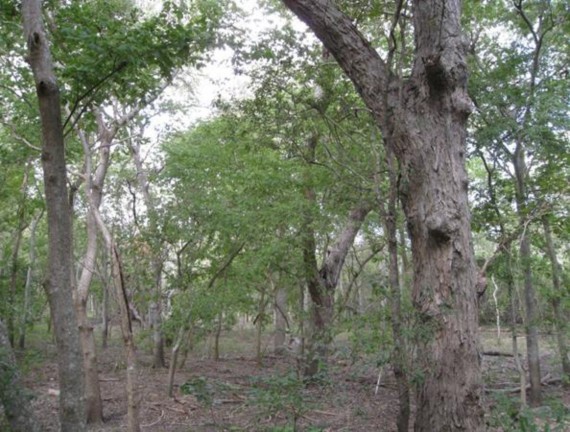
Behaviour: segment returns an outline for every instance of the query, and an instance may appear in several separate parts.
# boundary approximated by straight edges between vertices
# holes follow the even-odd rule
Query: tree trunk
[[[15,347],[15,337],[16,329],[15,324],[16,320],[15,313],[17,309],[16,304],[16,295],[18,283],[18,261],[23,233],[29,224],[25,222],[25,204],[27,187],[29,174],[29,165],[24,172],[24,177],[21,188],[21,200],[18,206],[17,213],[17,219],[18,225],[12,243],[13,247],[11,256],[10,277],[10,283],[8,301],[8,313],[7,326],[9,338],[11,345]]]
[[[25,347],[25,340],[27,329],[28,319],[30,306],[32,295],[32,285],[34,277],[34,270],[36,263],[36,247],[35,245],[37,229],[39,222],[43,216],[43,209],[39,216],[33,220],[30,231],[29,250],[29,263],[27,271],[24,293],[24,304],[21,318],[19,338],[19,348],[24,351]]]
[[[525,151],[521,143],[517,143],[513,158],[513,162],[516,180],[516,195],[517,211],[521,225],[525,227],[521,236],[520,245],[520,257],[522,269],[524,277],[524,298],[526,317],[526,326],[527,358],[528,362],[530,383],[529,404],[534,407],[539,406],[542,402],[541,375],[540,366],[538,326],[538,320],[536,308],[536,296],[533,282],[531,262],[532,257],[529,233],[525,221],[527,214],[527,196],[526,185],[527,169],[524,155]]]
[[[63,130],[60,109],[59,90],[55,77],[48,43],[42,21],[41,0],[23,0],[22,7],[25,40],[27,41],[29,54],[28,59],[32,69],[36,86],[42,130],[42,160],[48,222],[48,255],[49,277],[45,284],[54,326],[58,355],[60,394],[60,427],[63,432],[76,432],[85,430],[83,361],[73,298],[72,273],[73,269],[71,213],[68,200]]]
[[[96,346],[94,335],[94,329],[88,319],[87,306],[89,291],[95,268],[98,248],[97,237],[97,223],[93,213],[99,209],[103,196],[104,182],[109,164],[111,139],[105,126],[101,114],[97,112],[98,134],[100,139],[99,164],[92,176],[92,167],[91,146],[85,134],[80,131],[79,136],[84,148],[85,186],[85,192],[89,206],[86,219],[87,243],[77,287],[76,304],[85,368],[86,415],[88,423],[101,423],[103,419],[103,412],[97,365]]]
[[[110,296],[109,290],[110,282],[108,274],[108,264],[107,259],[105,254],[105,257],[101,266],[101,270],[103,290],[102,314],[102,348],[105,349],[108,347],[108,340],[110,336],[109,319],[109,294]]]
[[[162,267],[162,260],[156,245],[154,245],[151,254],[151,264],[154,282],[154,297],[153,301],[156,308],[153,323],[153,366],[156,368],[164,368],[166,365],[164,354],[164,340],[162,328],[162,301],[161,297]],[[131,138],[129,141],[129,147],[134,164],[136,169],[138,185],[143,195],[144,202],[149,214],[150,221],[149,228],[153,234],[156,230],[156,219],[154,209],[153,201],[149,191],[150,186],[148,178],[143,166],[140,154],[140,146]]]
[[[223,319],[223,313],[221,310],[218,315],[218,318],[214,335],[214,339],[213,358],[214,361],[219,361],[220,357],[219,341],[220,339],[222,329]]]
[[[384,220],[388,245],[389,264],[389,277],[391,312],[391,320],[394,348],[392,354],[392,365],[398,388],[399,410],[397,421],[398,432],[408,432],[410,413],[410,392],[408,378],[408,370],[406,358],[407,352],[407,345],[402,326],[401,294],[398,258],[397,221],[397,171],[396,162],[390,151],[387,156],[387,164],[389,176],[389,191],[386,209],[380,204],[380,214]],[[380,203],[385,200],[379,193],[378,199]]]
[[[568,383],[570,379],[570,360],[568,356],[568,346],[566,338],[567,320],[561,301],[564,295],[564,290],[561,284],[561,276],[562,272],[560,264],[557,258],[548,218],[545,215],[542,220],[545,236],[547,253],[551,262],[552,280],[554,293],[551,298],[551,302],[553,309],[557,334],[557,340],[563,373],[566,379],[562,381]]]
[[[267,289],[264,285],[261,289],[259,302],[258,305],[258,312],[256,324],[256,356],[257,366],[260,367],[263,365],[263,359],[262,340],[264,319],[265,315],[266,301],[266,291]]]
[[[2,321],[0,321],[0,398],[4,408],[4,413],[8,421],[13,432],[40,432],[42,429],[39,424],[30,405],[30,400],[25,393],[22,384],[11,345],[8,339],[7,330]]]
[[[90,201],[92,213],[109,251],[111,262],[111,278],[115,288],[121,322],[121,326],[126,358],[126,375],[127,381],[126,385],[127,397],[127,428],[128,432],[140,432],[139,413],[139,408],[140,404],[139,400],[137,380],[137,372],[136,349],[133,336],[132,326],[124,275],[122,269],[122,264],[118,250],[113,238],[102,219],[97,207]]]
[[[413,301],[422,322],[423,336],[418,346],[419,372],[423,379],[419,382],[415,431],[483,431],[483,411],[481,403],[481,379],[478,340],[478,313],[476,299],[477,272],[473,254],[467,193],[468,182],[465,167],[466,122],[473,108],[467,93],[466,45],[462,39],[460,25],[460,2],[446,0],[413,0],[413,22],[415,30],[415,53],[411,77],[400,83],[389,71],[377,52],[357,29],[352,20],[340,12],[331,0],[283,0],[285,4],[313,30],[352,81],[384,134],[392,137],[389,143],[402,168],[400,190],[410,235],[414,268]],[[386,88],[390,93],[382,98]]]
[[[286,335],[288,326],[287,312],[288,310],[287,303],[287,291],[284,286],[278,285],[275,291],[275,324],[274,347],[275,354],[285,354]]]

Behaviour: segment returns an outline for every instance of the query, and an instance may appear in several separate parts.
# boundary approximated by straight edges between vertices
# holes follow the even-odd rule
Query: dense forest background
[[[105,0],[0,2],[0,390],[6,419],[0,427],[16,430],[83,430],[88,423],[140,431],[151,414],[142,389],[147,372],[164,385],[164,399],[194,395],[197,413],[170,423],[147,422],[145,430],[409,430],[415,421],[415,430],[568,430],[569,398],[570,209],[570,8],[564,0],[465,1],[460,15],[457,2],[383,1],[161,1]],[[251,394],[215,399],[217,378],[196,371],[217,361],[238,356],[254,361],[246,375],[269,369]],[[346,393],[373,403],[384,380],[394,392],[341,421],[331,413],[359,403],[330,401],[336,379],[362,374],[364,393]],[[113,420],[106,413],[103,375],[112,369],[124,389],[127,402]],[[235,420],[215,418],[228,402],[249,405],[261,418],[255,426],[235,413]],[[58,398],[42,394],[40,369],[57,363]],[[44,426],[34,413],[48,398],[59,413],[58,425]],[[378,418],[382,406],[393,406],[389,421]],[[463,212],[463,194],[470,202]]]

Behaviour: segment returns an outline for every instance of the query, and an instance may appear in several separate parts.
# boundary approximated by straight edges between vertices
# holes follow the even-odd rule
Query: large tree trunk
[[[40,432],[42,429],[36,419],[28,398],[24,392],[14,356],[4,323],[0,320],[0,398],[4,409],[4,413],[8,421],[13,432]]]
[[[54,73],[49,46],[43,26],[40,0],[23,0],[22,11],[25,38],[28,45],[29,55],[28,60],[32,69],[36,85],[42,130],[42,160],[48,222],[48,255],[49,277],[45,285],[54,326],[58,355],[60,394],[60,426],[62,431],[77,432],[85,429],[84,395],[84,378],[81,348],[73,298],[73,278],[72,233],[71,214],[67,195],[66,170],[63,132],[60,109],[59,90]]]
[[[467,74],[465,59],[465,47],[460,28],[460,2],[450,0],[413,0],[413,22],[415,30],[415,54],[411,77],[401,84],[390,74],[377,52],[356,28],[351,19],[340,12],[331,0],[283,0],[317,35],[353,82],[384,134],[391,136],[390,145],[402,168],[401,197],[407,220],[411,240],[414,269],[413,299],[422,323],[423,336],[418,347],[419,371],[423,378],[419,385],[417,401],[416,431],[483,431],[476,294],[477,273],[472,250],[465,164],[466,121],[473,108],[466,90]],[[387,88],[391,90],[387,97],[382,96]]]

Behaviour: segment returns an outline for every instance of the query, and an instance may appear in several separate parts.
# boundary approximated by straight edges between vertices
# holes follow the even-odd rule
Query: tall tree
[[[421,368],[415,429],[419,431],[482,431],[481,380],[478,353],[478,323],[476,297],[477,272],[471,243],[470,216],[467,199],[468,182],[465,167],[466,122],[472,110],[472,104],[467,94],[466,46],[460,28],[460,2],[447,0],[413,1],[412,11],[415,34],[415,52],[410,77],[401,82],[389,72],[383,59],[357,28],[354,20],[343,14],[331,0],[283,0],[284,4],[308,25],[331,53],[352,81],[369,109],[401,166],[400,192],[411,238],[414,267],[413,300],[421,320],[424,333],[417,350]],[[393,90],[401,88],[401,97]]]
[[[54,326],[58,355],[60,394],[60,426],[62,431],[76,432],[85,430],[83,361],[73,298],[73,281],[72,230],[71,213],[68,198],[66,166],[59,89],[55,75],[49,45],[43,25],[41,0],[24,0],[22,4],[22,14],[25,38],[29,53],[28,60],[33,72],[38,100],[42,131],[42,161],[48,225],[49,260],[49,275],[45,285]]]

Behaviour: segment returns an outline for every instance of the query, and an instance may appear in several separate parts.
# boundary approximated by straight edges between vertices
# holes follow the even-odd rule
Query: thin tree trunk
[[[17,310],[16,303],[16,296],[18,281],[18,274],[19,270],[18,261],[23,233],[29,224],[25,222],[25,205],[26,195],[29,173],[29,166],[27,166],[24,175],[20,191],[21,195],[21,200],[18,206],[17,213],[17,221],[18,225],[12,243],[13,247],[12,250],[10,270],[10,283],[8,301],[9,308],[7,324],[9,339],[12,346],[15,346],[15,335],[16,331],[15,322],[16,321],[15,312]]]
[[[542,391],[539,348],[538,319],[536,308],[536,294],[534,288],[531,263],[532,257],[530,241],[530,236],[528,232],[528,226],[525,222],[527,211],[527,196],[526,185],[527,169],[524,157],[524,149],[522,144],[518,143],[513,156],[513,161],[516,179],[516,198],[518,215],[521,223],[524,227],[520,242],[520,257],[524,280],[524,298],[526,317],[526,326],[527,356],[530,380],[530,385],[529,402],[531,406],[539,406],[542,402]]]
[[[127,428],[128,432],[140,432],[139,413],[139,399],[137,379],[137,372],[136,349],[133,336],[132,326],[124,275],[122,269],[122,264],[118,249],[111,234],[102,219],[97,207],[90,203],[97,226],[104,239],[111,258],[111,278],[116,290],[116,297],[119,308],[121,327],[125,349],[126,363],[127,416],[128,422]]]
[[[218,313],[218,318],[216,327],[214,335],[214,339],[213,360],[215,361],[219,361],[220,357],[219,341],[220,339],[222,329],[223,317],[223,313],[221,310],[219,314]]]
[[[288,313],[287,300],[287,291],[283,285],[279,284],[275,290],[275,301],[274,305],[275,321],[274,350],[275,354],[285,354],[286,335],[288,326],[287,311]]]
[[[112,138],[104,124],[100,111],[96,115],[98,126],[98,135],[101,140],[99,154],[99,164],[92,175],[92,167],[91,147],[85,134],[80,131],[79,136],[84,148],[85,186],[85,193],[90,204],[86,218],[87,242],[86,249],[82,262],[82,267],[77,286],[76,296],[77,314],[80,327],[80,333],[84,358],[85,371],[86,413],[88,423],[101,423],[103,419],[103,411],[97,364],[96,346],[93,325],[88,321],[87,306],[89,292],[96,264],[98,246],[97,231],[97,224],[93,212],[98,210],[102,201],[104,184],[110,158],[110,146]]]
[[[166,365],[164,354],[164,338],[162,328],[162,301],[161,297],[162,267],[162,259],[156,245],[153,245],[153,249],[151,252],[151,265],[154,281],[154,289],[153,302],[156,309],[153,322],[153,331],[152,335],[153,343],[153,366],[156,368],[164,368]],[[150,184],[145,170],[144,169],[140,152],[140,146],[131,138],[129,142],[130,153],[136,169],[138,186],[142,193],[145,205],[149,213],[150,222],[149,228],[152,233],[156,230],[156,220],[153,200],[150,193]]]
[[[29,263],[27,271],[24,295],[24,305],[21,317],[19,339],[19,348],[23,351],[25,348],[25,340],[30,306],[32,295],[32,286],[34,275],[34,270],[36,263],[36,247],[35,243],[36,239],[37,227],[43,215],[43,209],[40,214],[33,220],[30,231],[29,250]]]
[[[260,297],[258,305],[258,312],[256,326],[256,356],[257,366],[261,367],[263,363],[262,337],[263,328],[266,304],[266,288],[264,285],[261,289]]]
[[[460,29],[460,2],[448,0],[413,1],[412,15],[415,32],[415,55],[410,77],[401,82],[391,73],[375,49],[357,29],[353,20],[340,12],[331,0],[282,0],[285,4],[311,28],[350,78],[384,134],[392,136],[389,143],[401,166],[400,192],[411,240],[414,270],[413,299],[424,333],[418,346],[419,371],[423,378],[418,387],[416,432],[451,431],[483,432],[483,411],[481,401],[481,375],[479,357],[476,287],[478,276],[473,253],[467,195],[468,180],[465,168],[466,126],[472,107],[467,91],[466,47]],[[381,97],[387,88],[391,90],[387,97]],[[401,95],[392,89],[402,88]]]
[[[68,200],[64,142],[59,95],[59,90],[53,70],[51,55],[42,20],[41,0],[23,0],[22,7],[25,39],[28,45],[28,59],[33,72],[39,104],[39,109],[42,128],[42,160],[48,222],[48,238],[49,250],[48,255],[49,277],[45,284],[54,326],[58,355],[60,394],[60,427],[63,432],[77,432],[85,430],[84,381],[82,354],[73,298],[73,268],[71,211]]]
[[[42,429],[35,416],[30,404],[30,400],[25,394],[10,342],[9,343],[6,327],[0,319],[0,398],[4,408],[4,413],[8,421],[13,432],[40,432]]]
[[[567,316],[564,314],[561,302],[563,295],[563,288],[561,284],[561,267],[557,257],[549,222],[547,216],[543,216],[542,220],[545,236],[547,253],[551,263],[552,280],[554,292],[551,297],[551,302],[553,309],[557,334],[557,340],[559,352],[561,359],[563,373],[566,379],[564,381],[568,386],[570,378],[570,360],[568,354],[568,344],[566,339],[567,321]]]
[[[107,278],[104,278],[103,285],[102,321],[102,348],[105,349],[108,347],[109,331],[109,291],[108,282]],[[103,267],[106,268],[106,264],[104,264]]]
[[[392,356],[392,365],[398,388],[399,410],[397,421],[398,432],[408,432],[410,413],[410,388],[407,375],[407,345],[403,329],[401,303],[401,292],[398,261],[397,218],[397,171],[396,162],[392,154],[388,151],[387,164],[389,176],[389,191],[386,210],[380,204],[380,214],[384,220],[388,245],[389,267],[389,277],[391,312],[391,322],[394,345]],[[378,199],[380,203],[385,200],[378,192]]]
[[[512,258],[510,250],[506,249],[507,259],[507,291],[511,312],[511,320],[510,325],[512,345],[513,354],[516,367],[519,374],[520,386],[520,394],[521,408],[525,408],[527,404],[526,391],[526,373],[520,361],[519,354],[517,336],[517,319],[518,313],[516,304],[514,280],[512,266]]]

